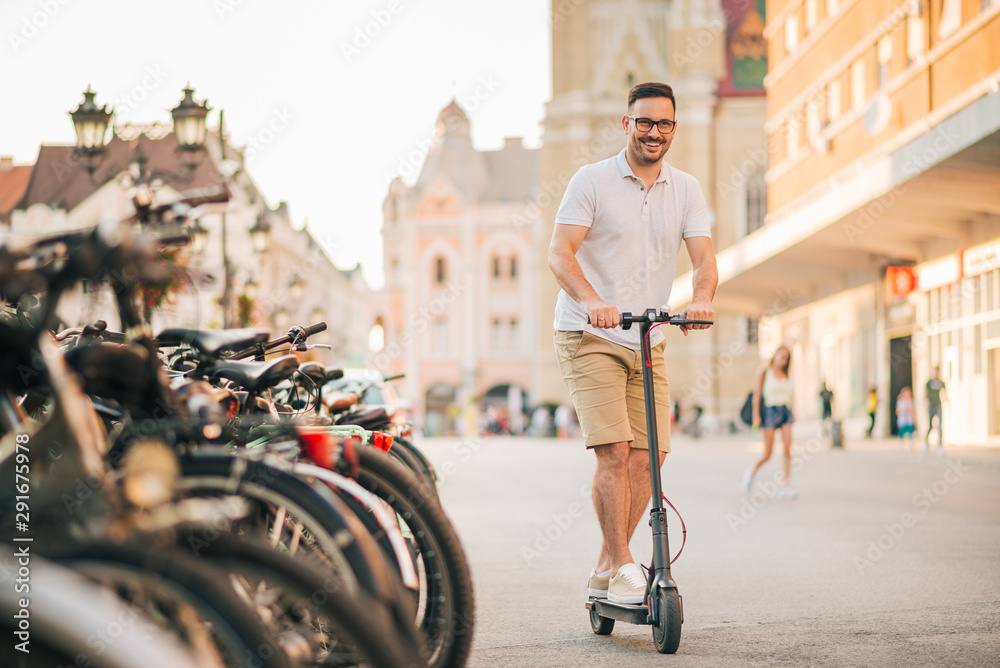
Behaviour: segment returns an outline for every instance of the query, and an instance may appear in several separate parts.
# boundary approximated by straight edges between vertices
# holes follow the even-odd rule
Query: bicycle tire
[[[388,452],[388,454],[399,461],[416,475],[417,479],[427,487],[427,490],[437,497],[437,491],[433,478],[429,476],[425,468],[420,460],[412,450],[413,446],[397,438]]]
[[[436,498],[430,495],[422,481],[411,471],[383,452],[370,448],[361,448],[359,452],[359,471],[353,477],[364,487],[387,503],[410,528],[425,570],[426,606],[420,626],[426,635],[430,655],[428,664],[434,668],[458,668],[467,662],[473,638],[475,621],[474,591],[466,557],[458,536]]]
[[[406,450],[418,464],[417,470],[428,483],[436,497],[438,493],[437,486],[437,475],[433,466],[422,451],[409,439],[402,437],[396,437],[394,442],[403,446]]]
[[[189,494],[195,491],[230,494],[237,493],[256,500],[269,498],[293,509],[293,514],[319,542],[325,556],[331,556],[330,550],[338,550],[344,555],[349,573],[343,574],[357,578],[350,593],[356,593],[359,587],[370,594],[391,610],[399,632],[420,638],[412,622],[412,607],[402,594],[406,590],[395,571],[360,519],[348,505],[328,487],[318,482],[314,485],[294,474],[269,467],[258,462],[243,460],[249,465],[242,479],[234,481],[232,469],[235,458],[229,455],[208,455],[196,453],[182,459],[181,489]],[[252,482],[268,482],[266,488]],[[201,541],[191,547],[201,546]]]
[[[262,652],[259,640],[266,636],[266,629],[252,611],[224,584],[226,578],[217,569],[175,550],[152,545],[142,547],[106,541],[63,544],[50,548],[36,543],[45,557],[56,563],[85,575],[95,576],[99,571],[105,577],[116,577],[118,582],[141,581],[147,587],[162,594],[166,591],[196,610],[201,618],[211,623],[213,636],[219,639],[235,665],[245,665],[247,657],[256,659],[255,664],[263,668],[292,668],[283,652]]]
[[[358,529],[352,526],[353,513],[342,506],[337,498],[318,486],[314,486],[290,473],[259,462],[224,454],[192,453],[181,458],[180,490],[187,496],[201,490],[215,493],[238,494],[255,501],[274,502],[294,509],[294,515],[314,530],[317,539],[344,577],[354,577],[356,585],[372,592],[384,590],[384,584],[373,570],[369,555],[358,539]]]
[[[137,664],[149,668],[197,668],[201,664],[192,648],[185,645],[178,635],[158,628],[148,616],[127,605],[104,588],[83,575],[35,554],[31,560],[30,621],[30,645],[21,654],[14,648],[4,664],[10,668],[27,668],[31,666],[86,665],[96,668],[134,668]],[[7,637],[20,639],[16,634],[23,631],[19,619],[22,612],[21,595],[9,586],[0,588],[0,632],[7,633]],[[0,543],[0,561],[9,564],[14,557],[13,545]],[[142,628],[142,634],[124,632],[123,627]]]
[[[332,621],[362,654],[365,660],[361,665],[377,668],[421,668],[427,665],[420,660],[421,648],[417,633],[399,634],[387,608],[372,596],[362,592],[355,596],[341,589],[330,589],[328,574],[309,560],[295,558],[254,541],[245,541],[226,536],[222,536],[203,548],[201,554],[230,573],[251,574],[270,583],[278,583],[294,594],[301,605],[310,602]],[[316,665],[314,657],[301,666]],[[336,665],[352,665],[338,661]]]

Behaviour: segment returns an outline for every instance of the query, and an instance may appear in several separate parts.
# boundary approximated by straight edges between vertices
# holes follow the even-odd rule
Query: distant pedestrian
[[[914,437],[915,406],[912,396],[912,389],[908,386],[904,386],[901,390],[896,401],[896,413],[897,419],[898,435],[900,440],[899,449],[902,450],[904,441],[909,436],[910,448],[912,448]]]
[[[927,381],[926,385],[928,408],[928,430],[925,441],[925,452],[929,449],[931,432],[934,428],[936,419],[938,438],[938,455],[943,454],[943,420],[942,399],[945,389],[945,384],[940,378],[940,366],[935,366],[933,377]]]
[[[879,404],[879,399],[876,387],[872,386],[868,389],[867,400],[867,411],[870,419],[870,423],[866,433],[866,438],[872,438],[875,422],[877,409]]]
[[[571,408],[567,405],[561,404],[556,408],[554,418],[557,436],[561,439],[569,438],[572,427],[573,420]]]
[[[832,418],[833,392],[828,387],[824,379],[819,394],[822,404],[822,424],[825,432],[829,434]]]
[[[789,372],[791,357],[790,349],[781,344],[768,363],[757,372],[752,403],[754,429],[763,427],[764,452],[758,461],[744,472],[743,485],[744,492],[749,492],[752,486],[754,476],[760,467],[771,458],[776,430],[781,429],[784,461],[783,466],[783,484],[778,498],[793,499],[798,495],[789,485],[791,465],[791,449],[792,439],[791,428],[793,417],[791,409],[793,390]],[[760,414],[760,397],[764,402],[763,415]]]

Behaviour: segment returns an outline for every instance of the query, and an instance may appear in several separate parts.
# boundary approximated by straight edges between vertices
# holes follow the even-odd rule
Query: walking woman
[[[776,351],[769,362],[758,371],[754,384],[753,411],[753,429],[763,426],[764,444],[764,451],[760,459],[744,472],[743,485],[744,492],[750,492],[755,475],[760,467],[771,458],[776,431],[780,429],[782,437],[783,455],[783,485],[779,493],[779,499],[794,499],[798,494],[789,487],[791,464],[791,428],[793,417],[791,409],[792,399],[792,385],[789,373],[791,358],[790,350],[782,344]],[[760,414],[761,396],[763,396],[763,415]]]

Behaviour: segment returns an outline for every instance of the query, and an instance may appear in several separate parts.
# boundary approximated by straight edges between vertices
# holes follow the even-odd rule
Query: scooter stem
[[[670,574],[670,563],[666,513],[662,501],[663,497],[661,480],[656,419],[656,408],[650,347],[647,337],[657,314],[654,309],[648,309],[640,325],[640,342],[642,353],[644,396],[645,402],[651,479],[652,507],[650,514],[653,542],[653,559],[652,563],[653,575],[648,581],[651,591],[656,585],[676,588]]]

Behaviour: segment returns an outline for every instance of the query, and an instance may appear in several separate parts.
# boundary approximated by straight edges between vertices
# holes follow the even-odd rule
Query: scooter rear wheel
[[[614,629],[615,619],[602,617],[597,613],[596,606],[590,608],[589,612],[590,616],[590,620],[593,632],[598,635],[610,635]]]
[[[657,600],[659,611],[658,617],[659,621],[652,628],[654,644],[659,653],[675,653],[679,646],[682,622],[680,597],[677,589],[658,589]]]

